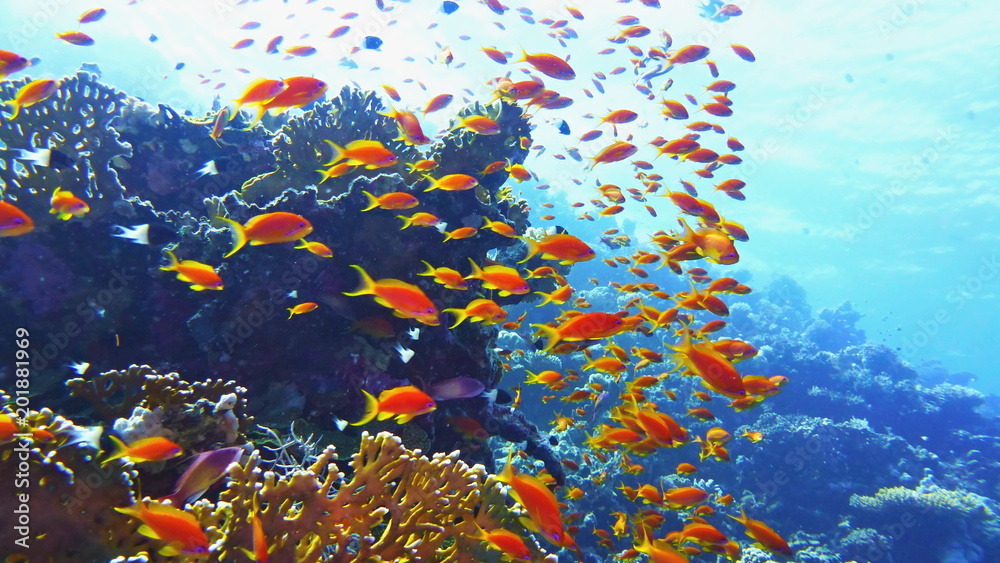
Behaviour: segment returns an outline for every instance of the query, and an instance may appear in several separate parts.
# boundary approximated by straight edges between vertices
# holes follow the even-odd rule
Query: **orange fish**
[[[710,343],[692,343],[689,331],[684,331],[684,340],[677,346],[667,346],[676,352],[675,359],[679,366],[683,366],[702,379],[706,386],[715,391],[732,398],[740,398],[746,396],[746,390],[737,370],[724,356],[714,350]]]
[[[636,153],[638,149],[634,144],[624,141],[616,141],[601,150],[598,154],[590,159],[594,161],[590,168],[592,170],[598,163],[611,163],[623,160],[631,156]]]
[[[367,391],[362,390],[366,400],[365,413],[360,420],[351,424],[357,426],[366,424],[374,419],[383,420],[395,417],[397,424],[404,424],[417,416],[431,412],[436,409],[436,404],[433,398],[414,386],[410,385],[389,389],[382,391],[377,399]]]
[[[520,295],[528,293],[530,289],[527,283],[518,273],[515,269],[505,266],[496,264],[488,266],[484,269],[480,268],[470,257],[469,260],[473,271],[464,279],[478,279],[482,281],[482,286],[487,289],[498,290],[500,296],[505,297],[513,294]]]
[[[558,80],[573,80],[576,76],[575,72],[568,62],[557,56],[547,53],[529,54],[522,49],[522,58],[515,62],[527,62],[537,70],[545,75]]]
[[[243,105],[260,104],[269,101],[287,89],[288,85],[284,81],[271,79],[259,78],[252,82],[244,91],[241,96],[235,99],[236,106],[231,115],[230,121],[236,118]]]
[[[375,169],[396,165],[398,158],[380,142],[372,140],[356,140],[342,147],[328,140],[324,140],[333,150],[333,157],[325,166],[331,166],[345,159],[348,164],[358,166],[363,165],[367,169]]]
[[[425,115],[432,112],[437,111],[446,107],[450,104],[454,97],[452,94],[441,94],[431,99],[422,111]]]
[[[31,60],[10,51],[0,50],[0,82],[8,76],[31,66]]]
[[[61,188],[57,187],[53,193],[50,202],[52,207],[49,211],[50,214],[56,214],[58,219],[66,221],[74,217],[81,217],[90,211],[90,207],[87,203],[70,192]]]
[[[343,162],[324,170],[318,169],[315,171],[320,173],[324,176],[318,184],[323,184],[326,180],[333,178],[341,177],[353,171],[357,167],[346,162]]]
[[[572,296],[574,289],[569,285],[562,285],[550,293],[547,293],[536,291],[535,294],[543,296],[543,301],[535,307],[540,307],[552,302],[557,305],[562,305]]]
[[[306,241],[304,238],[299,240],[300,244],[294,247],[297,249],[305,249],[316,255],[326,258],[329,258],[333,256],[332,250],[325,244],[318,242],[312,242]]]
[[[350,266],[357,270],[361,276],[361,286],[353,292],[343,292],[349,296],[373,295],[377,303],[385,307],[392,309],[395,316],[403,318],[411,318],[428,325],[435,326],[439,325],[438,311],[435,306],[419,287],[396,279],[387,278],[374,281],[361,266],[354,265]]]
[[[502,221],[491,221],[488,217],[484,217],[485,223],[483,228],[489,229],[498,234],[510,238],[515,238],[518,236],[513,226],[510,225]]]
[[[499,125],[493,120],[485,116],[476,115],[465,117],[458,117],[459,124],[453,127],[452,130],[462,128],[470,130],[483,135],[494,135],[500,133]]]
[[[39,79],[30,82],[21,87],[17,92],[13,100],[9,100],[3,103],[13,106],[14,110],[9,119],[13,120],[18,116],[22,108],[28,107],[43,102],[55,94],[59,87],[58,81],[50,79]]]
[[[367,196],[369,202],[368,206],[362,209],[362,211],[368,211],[377,208],[392,210],[398,210],[409,209],[419,205],[419,200],[411,194],[404,192],[395,192],[387,193],[377,197],[366,191],[361,192]]]
[[[429,262],[423,261],[421,262],[428,267],[426,271],[417,275],[422,276],[433,277],[435,282],[445,286],[447,288],[455,290],[467,290],[468,286],[464,277],[457,271],[453,269],[444,267],[434,268]]]
[[[537,241],[522,237],[517,237],[528,245],[528,255],[518,263],[524,263],[540,252],[543,259],[559,260],[561,264],[566,265],[591,260],[596,256],[595,251],[585,243],[576,237],[565,233],[548,235]]]
[[[519,472],[511,465],[512,451],[502,472],[495,478],[511,487],[511,495],[518,503],[524,507],[530,519],[530,526],[528,521],[522,520],[533,531],[539,532],[549,541],[556,545],[564,547],[576,547],[573,539],[564,529],[558,502],[550,489],[537,477]]]
[[[153,462],[167,460],[182,455],[183,449],[175,443],[163,437],[151,437],[138,440],[127,445],[115,436],[109,436],[115,446],[115,450],[109,457],[102,461],[102,466],[115,459],[124,458],[133,463]]]
[[[82,46],[91,46],[95,44],[95,40],[90,36],[85,33],[77,31],[69,31],[61,33],[56,32],[55,37],[73,45]]]
[[[105,9],[101,8],[96,8],[85,11],[77,21],[81,24],[90,23],[98,21],[102,19],[107,13]]]
[[[437,162],[431,159],[424,159],[413,163],[406,163],[407,168],[409,173],[422,172],[432,170],[438,166]]]
[[[443,230],[442,232],[445,236],[443,243],[451,240],[459,240],[469,238],[476,235],[478,233],[478,229],[471,227],[463,227],[450,231]]]
[[[752,519],[746,516],[745,511],[741,510],[741,517],[729,515],[729,517],[743,524],[746,528],[745,533],[750,537],[756,541],[759,546],[766,550],[788,556],[792,555],[793,551],[783,538],[776,532],[764,523],[758,520]]]
[[[400,215],[396,217],[403,220],[402,230],[414,225],[425,227],[432,227],[437,225],[441,222],[439,218],[429,213],[419,212],[409,217]]]
[[[210,136],[221,148],[219,141],[224,133],[225,127],[229,117],[229,107],[223,107],[218,112],[213,124]]]
[[[144,525],[138,529],[141,534],[151,538],[165,542],[166,546],[160,549],[159,553],[165,556],[188,555],[199,555],[208,553],[208,540],[198,521],[192,514],[171,506],[157,503],[149,505],[140,502],[130,507],[123,508],[116,507],[115,510],[142,521]]]
[[[424,190],[425,192],[434,190],[457,191],[464,191],[474,188],[479,185],[478,180],[471,176],[463,174],[449,174],[438,179],[426,174],[422,176],[431,182],[430,186]]]
[[[313,302],[307,302],[295,305],[294,307],[288,308],[289,313],[290,313],[288,318],[291,319],[293,316],[310,312],[314,310],[318,307],[318,304]]]
[[[478,530],[477,534],[471,537],[478,540],[487,542],[489,546],[504,553],[509,559],[526,561],[531,559],[531,553],[521,537],[514,533],[502,528],[498,528],[488,533],[476,524]]]
[[[593,312],[578,315],[564,322],[556,327],[551,327],[546,325],[534,324],[530,326],[539,328],[540,332],[549,338],[547,345],[542,351],[546,352],[552,350],[560,341],[572,342],[601,339],[609,337],[619,333],[627,328],[621,317],[601,312]]]
[[[322,97],[328,89],[327,83],[314,77],[296,76],[287,78],[282,80],[286,87],[271,99],[260,102],[258,108],[258,113],[246,129],[251,129],[263,116],[267,111],[274,110],[277,115],[292,108],[301,108]]]
[[[220,290],[224,289],[223,281],[216,271],[213,267],[202,263],[190,260],[179,261],[173,252],[166,251],[172,262],[167,266],[160,267],[160,270],[177,272],[177,279],[192,284],[191,289],[195,291],[212,290]]]
[[[423,131],[418,119],[413,112],[391,108],[390,112],[381,114],[393,118],[397,123],[400,135],[396,140],[402,140],[411,145],[422,145],[430,143],[433,140],[426,136]]]
[[[231,219],[223,217],[216,217],[228,224],[233,230],[234,248],[223,257],[226,258],[232,256],[248,242],[252,246],[290,242],[298,240],[308,235],[313,231],[313,227],[309,221],[297,214],[286,212],[272,212],[253,217],[243,225]]]
[[[0,201],[0,237],[23,235],[33,230],[34,226],[32,219],[21,210],[12,204],[4,201]]]
[[[641,526],[642,538],[639,545],[634,545],[635,550],[648,556],[649,560],[656,563],[689,563],[689,557],[671,546],[667,541],[661,540],[651,540],[649,536],[650,532],[645,526]]]
[[[501,323],[506,320],[507,312],[491,299],[475,299],[468,304],[464,309],[451,308],[445,309],[441,312],[449,312],[453,314],[456,319],[453,325],[449,328],[454,329],[468,318],[473,322],[481,321],[484,326],[492,325]]]

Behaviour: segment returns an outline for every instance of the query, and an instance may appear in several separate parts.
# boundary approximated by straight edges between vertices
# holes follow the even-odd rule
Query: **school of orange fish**
[[[752,289],[730,277],[712,277],[701,261],[723,267],[740,261],[735,243],[749,240],[743,225],[722,217],[711,202],[699,195],[702,182],[741,163],[742,144],[718,123],[693,120],[697,111],[712,119],[732,116],[734,82],[721,79],[713,55],[738,65],[756,60],[748,47],[733,44],[728,52],[712,52],[704,45],[673,46],[669,32],[646,27],[657,20],[658,0],[642,0],[644,18],[625,14],[614,23],[618,32],[595,50],[598,55],[624,55],[637,76],[659,64],[661,77],[679,64],[704,66],[703,91],[679,93],[671,78],[655,91],[649,81],[638,80],[632,85],[659,108],[663,121],[650,128],[662,133],[644,142],[618,131],[640,115],[631,109],[611,110],[578,139],[593,154],[584,172],[610,166],[631,166],[636,185],[627,187],[597,183],[598,194],[580,220],[599,221],[640,203],[655,218],[654,196],[667,199],[679,226],[654,232],[648,249],[604,259],[609,267],[627,269],[634,282],[606,284],[633,297],[621,311],[584,312],[590,305],[583,297],[571,302],[574,287],[550,265],[526,271],[495,263],[480,265],[470,258],[470,274],[424,262],[427,270],[418,273],[451,290],[466,291],[470,280],[478,280],[485,294],[520,295],[532,291],[528,280],[552,276],[559,284],[538,305],[571,305],[549,323],[530,325],[544,341],[543,353],[584,358],[579,370],[527,372],[524,384],[545,386],[552,394],[543,398],[575,405],[572,416],[557,415],[552,424],[557,433],[586,425],[601,403],[608,415],[587,434],[581,461],[589,465],[617,458],[621,474],[644,475],[646,466],[635,460],[665,449],[696,448],[698,461],[729,461],[730,432],[716,426],[696,435],[677,420],[684,415],[706,423],[716,418],[708,408],[699,407],[671,416],[668,405],[680,399],[667,383],[671,376],[699,378],[705,390],[692,393],[703,404],[722,396],[739,413],[780,392],[785,376],[741,375],[735,364],[758,353],[749,342],[712,337],[726,326],[726,295],[748,293]],[[704,553],[740,559],[740,545],[708,521],[734,501],[732,494],[714,495],[693,485],[666,489],[650,482],[634,487],[621,484],[617,490],[637,506],[634,515],[619,511],[606,515],[608,525],[592,529],[600,545],[615,551],[615,538],[632,536],[632,547],[616,555],[623,560],[644,555],[656,562],[683,562]],[[568,57],[550,53],[512,53],[490,45],[477,50],[499,65],[490,103],[500,99],[536,112],[569,108],[574,99],[547,87],[547,78],[572,84],[579,79]],[[555,546],[580,551],[574,538],[581,514],[569,511],[585,492],[575,485],[553,491],[551,477],[517,470],[510,455],[499,477],[527,513],[526,525]],[[466,307],[439,310],[418,286],[395,278],[373,280],[361,266],[353,266],[362,281],[348,296],[370,296],[397,316],[435,327],[442,312],[452,315],[451,329],[468,320],[516,331],[525,317],[509,322],[505,309],[489,298],[473,298]],[[218,142],[240,110],[252,110],[251,128],[266,114],[304,107],[325,95],[327,83],[313,77],[252,80],[230,108],[220,109],[206,132]],[[220,216],[234,236],[230,257],[246,245],[289,243],[327,259],[334,255],[323,242],[305,240],[314,229],[305,217],[281,211],[255,216],[244,224]],[[208,546],[194,518],[181,509],[141,503],[120,510],[145,522],[145,532],[165,541],[177,555],[204,552]],[[593,259],[598,255],[589,244],[564,231],[533,238],[519,236],[511,225],[487,219],[481,228],[524,241],[527,249],[523,262],[535,257],[568,265]],[[378,141],[366,140],[360,131],[357,140],[342,147],[327,141],[332,157],[318,173],[317,183],[351,174],[358,166],[370,170],[397,164],[397,156]],[[393,418],[401,424],[437,408],[434,399],[413,385],[365,395],[365,415],[353,425]],[[213,266],[179,258],[167,250],[165,269],[196,290],[223,290],[225,284]],[[121,444],[105,461],[125,457],[137,463],[181,456],[178,446],[160,437]],[[760,548],[789,557],[793,552],[778,532],[742,512],[729,515]],[[514,10],[524,22],[541,27],[564,48],[576,34],[570,22],[587,17],[580,9],[565,6],[566,19],[535,19],[530,8]],[[423,160],[406,165],[426,180],[426,190],[465,191],[478,187],[477,177],[461,174],[433,177],[436,161]],[[14,109],[5,119],[16,120],[21,109],[42,103],[58,90],[58,80],[42,79],[29,82],[7,104]],[[479,539],[516,561],[531,558],[523,539],[509,530],[480,530]],[[408,192],[366,193],[366,212],[401,212],[420,206],[418,196]],[[415,111],[393,108],[386,114],[397,122],[401,141],[417,146],[431,143]],[[33,230],[33,220],[10,202],[0,202],[0,236],[23,236]],[[51,213],[66,221],[88,213],[88,202],[61,188],[51,195]],[[631,331],[673,339],[662,352],[635,346],[626,351],[614,339]],[[486,136],[500,132],[496,122],[484,114],[459,118],[454,126]],[[482,175],[505,172],[518,183],[539,178],[522,165],[500,160],[483,169]],[[650,279],[663,267],[687,281],[690,289],[669,295]],[[26,57],[0,49],[0,80],[32,66]],[[606,385],[595,380],[573,389],[590,369],[623,386],[616,405],[608,406]],[[714,183],[713,191],[742,202],[746,183],[736,177]],[[594,89],[579,88],[589,99],[603,94],[606,81],[629,70],[622,65],[591,78]],[[401,228],[439,226],[440,219],[429,213],[400,214]],[[671,190],[660,172],[664,155],[672,168],[685,164],[680,191]],[[501,30],[509,7],[496,0],[480,0],[465,9],[491,9]],[[445,109],[459,92],[432,97],[419,111],[424,115]],[[663,511],[679,511],[688,523],[680,531],[657,531],[666,521]],[[77,46],[94,45],[95,39],[79,30],[56,34],[58,39]],[[489,434],[473,420],[451,419],[456,428],[469,435],[486,438]],[[266,531],[255,529],[255,560],[267,561]],[[463,227],[443,232],[445,242],[476,236],[478,228]],[[630,246],[631,238],[613,227],[603,234],[616,247]],[[287,57],[311,56],[318,51],[311,45],[285,48]],[[101,20],[108,12],[98,8],[82,14],[80,25]],[[289,308],[289,318],[318,309],[311,301]],[[693,462],[680,462],[675,473],[684,477],[700,472]],[[631,159],[647,145],[656,153],[652,161]],[[1,415],[0,434],[14,431],[10,417]],[[604,471],[590,478],[596,486],[616,476]],[[333,40],[347,34],[351,26],[343,25],[326,35]],[[394,88],[385,84],[385,92],[396,104],[404,101]],[[765,437],[748,429],[741,436],[754,444]],[[579,148],[554,157],[582,161]],[[283,38],[275,36],[264,50],[274,54]],[[245,38],[231,48],[248,49],[254,40]],[[580,468],[576,459],[562,461],[570,471]],[[593,142],[605,136],[614,140],[595,149]],[[658,376],[638,372],[663,365]],[[739,8],[730,4],[722,9],[739,16]],[[240,29],[255,29],[261,25],[250,21]],[[358,16],[351,11],[340,16],[348,21]],[[534,146],[537,162],[545,147]],[[646,36],[659,39],[643,48]],[[448,48],[446,65],[455,58]]]

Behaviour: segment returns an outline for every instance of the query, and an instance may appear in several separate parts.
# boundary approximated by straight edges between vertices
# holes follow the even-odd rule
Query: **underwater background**
[[[13,561],[501,561],[1000,561],[1000,449],[993,335],[1000,264],[995,130],[1000,117],[1000,39],[985,28],[994,11],[987,2],[893,1],[863,3],[588,1],[575,2],[179,0],[0,2],[0,121],[0,331],[8,356],[0,370],[0,480],[0,553]],[[253,217],[293,222],[254,230]],[[141,507],[173,518],[152,526]],[[420,227],[420,212],[444,224]]]

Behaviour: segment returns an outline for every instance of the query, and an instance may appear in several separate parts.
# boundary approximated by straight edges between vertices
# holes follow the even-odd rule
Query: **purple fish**
[[[476,397],[482,394],[485,389],[485,385],[476,379],[460,376],[432,384],[427,391],[430,396],[436,400],[445,400],[462,399]]]
[[[178,480],[174,492],[160,500],[169,499],[174,506],[181,507],[186,503],[194,501],[202,495],[219,479],[224,475],[231,464],[239,461],[244,451],[243,447],[237,446],[224,448],[200,453],[193,457],[191,464]]]

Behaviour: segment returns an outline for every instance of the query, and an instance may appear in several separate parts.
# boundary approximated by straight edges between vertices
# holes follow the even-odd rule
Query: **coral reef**
[[[94,217],[122,208],[126,190],[111,162],[133,156],[132,148],[112,125],[128,105],[127,97],[123,92],[99,82],[95,75],[80,70],[76,75],[61,79],[57,92],[48,100],[24,109],[16,120],[4,119],[0,122],[0,142],[7,151],[0,152],[0,184],[5,198],[16,201],[20,208],[34,218],[37,228],[55,223],[59,220],[49,214],[51,195],[58,186],[88,201]],[[17,159],[17,150],[57,149],[76,161],[74,166],[57,168],[34,165]],[[26,78],[16,81],[0,82],[0,98],[11,99],[16,91],[31,79]]]
[[[496,561],[474,538],[477,524],[491,530],[501,522],[509,526],[513,517],[505,516],[504,499],[495,480],[488,478],[481,466],[468,466],[453,454],[428,457],[403,447],[400,439],[386,432],[373,436],[363,433],[360,450],[353,456],[347,469],[349,477],[338,470],[334,448],[323,450],[312,465],[283,474],[260,471],[260,458],[253,455],[246,465],[231,468],[229,485],[216,504],[200,500],[192,509],[209,531],[214,558],[226,561],[250,561],[239,548],[252,545],[251,519],[256,513],[274,550],[270,556],[278,560],[319,562],[414,560],[427,561]],[[545,553],[535,546],[536,559]]]

